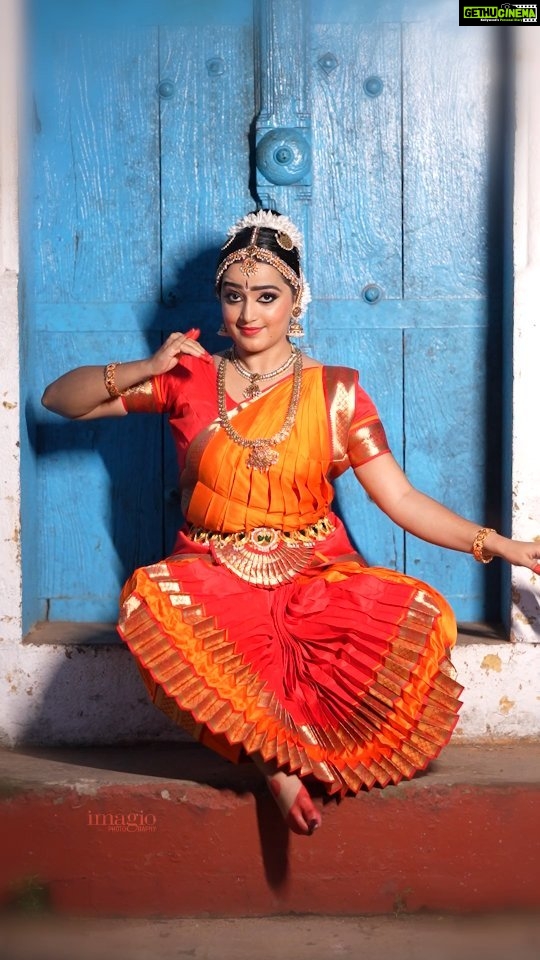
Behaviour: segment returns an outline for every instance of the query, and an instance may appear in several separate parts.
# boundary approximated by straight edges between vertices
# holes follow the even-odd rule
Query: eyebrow
[[[264,284],[262,285],[249,287],[248,289],[255,291],[268,290],[270,289],[275,291],[280,292],[281,288],[271,284]],[[223,286],[228,286],[243,290],[244,288],[243,284],[233,282],[228,280],[224,280]]]

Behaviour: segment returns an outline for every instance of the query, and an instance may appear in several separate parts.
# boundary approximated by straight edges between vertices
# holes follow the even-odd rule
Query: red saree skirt
[[[181,533],[174,555],[158,564],[136,570],[122,593],[119,633],[135,656],[153,702],[199,740],[235,762],[256,751],[289,772],[316,777],[332,795],[397,782],[425,768],[447,742],[456,723],[462,687],[455,681],[448,654],[457,637],[454,617],[446,601],[427,584],[386,569],[368,567],[352,547],[339,520],[335,531],[323,541],[314,563],[291,582],[269,589],[250,585],[213,560],[207,547],[195,544]]]

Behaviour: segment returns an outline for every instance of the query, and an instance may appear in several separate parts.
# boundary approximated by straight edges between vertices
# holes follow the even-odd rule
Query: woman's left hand
[[[497,542],[493,544],[493,551],[491,549],[492,545],[491,540],[485,544],[485,552],[488,553],[492,552],[497,556],[501,557],[512,565],[521,566],[531,569],[534,573],[540,575],[540,541],[524,542],[510,539],[497,535]]]
[[[476,537],[482,530],[486,535],[481,539],[484,557],[497,556],[514,565],[528,568],[540,576],[540,541],[524,542],[505,537],[490,528],[485,528],[457,514],[412,486],[398,463],[390,453],[385,453],[356,468],[355,474],[372,500],[401,528],[426,541],[442,547],[470,553]]]

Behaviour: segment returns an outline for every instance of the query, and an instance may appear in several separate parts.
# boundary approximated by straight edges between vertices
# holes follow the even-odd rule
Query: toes
[[[287,823],[294,832],[304,835],[310,835],[321,826],[321,818],[308,792],[302,784],[287,816]]]
[[[321,817],[304,785],[294,776],[288,777],[284,774],[279,774],[267,779],[269,788],[281,811],[282,815],[290,830],[299,835],[312,835],[321,825]]]

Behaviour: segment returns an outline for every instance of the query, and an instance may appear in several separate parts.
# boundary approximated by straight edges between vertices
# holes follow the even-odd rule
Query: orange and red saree
[[[293,432],[277,449],[280,460],[264,474],[245,467],[247,452],[228,438],[216,418],[215,371],[200,361],[186,361],[173,373],[129,394],[126,409],[168,410],[179,453],[184,512],[189,525],[222,535],[271,528],[293,537],[312,526],[318,532],[300,569],[280,582],[259,586],[220,561],[210,538],[194,539],[187,529],[179,534],[173,555],[162,562],[136,571],[123,590],[119,631],[135,656],[154,703],[203,742],[234,760],[256,751],[294,773],[315,775],[331,794],[395,782],[426,767],[448,740],[457,720],[461,688],[453,678],[448,653],[455,640],[455,621],[446,601],[426,584],[390,570],[368,567],[352,546],[341,523],[330,512],[333,476],[389,449],[375,409],[347,368],[310,368],[303,372],[301,399]],[[255,400],[228,407],[236,430],[247,438],[270,436],[280,428],[290,396],[290,377]]]

